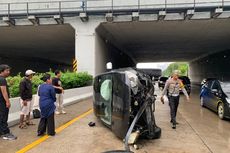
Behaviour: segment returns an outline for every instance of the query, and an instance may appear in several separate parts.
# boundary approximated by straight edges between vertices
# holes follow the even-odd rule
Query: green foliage
[[[19,86],[21,79],[21,77],[19,73],[17,76],[12,77],[8,77],[7,80],[9,87],[11,97],[15,97],[19,95]]]
[[[188,72],[188,63],[182,62],[175,62],[177,63],[173,63],[168,66],[166,70],[163,71],[163,75],[168,77],[169,76],[171,75],[174,70],[180,70],[181,71],[181,75],[186,76],[187,76]]]
[[[32,90],[33,94],[36,94],[37,93],[37,89],[39,85],[43,83],[43,80],[42,82],[41,77],[44,75],[42,74],[37,74],[33,76],[32,81]]]
[[[65,89],[75,88],[85,86],[90,84],[93,78],[93,77],[86,72],[77,73],[67,72],[65,73],[63,73],[61,78],[62,84],[62,85],[64,88]]]
[[[93,77],[86,72],[74,73],[76,72],[70,72],[66,71],[68,72],[62,73],[61,79],[63,88],[65,89],[69,89],[74,88],[86,86],[91,84],[93,79]],[[9,77],[8,76],[7,80],[9,87],[11,97],[18,97],[19,95],[19,86],[20,82],[23,78],[19,73],[17,76]],[[35,75],[34,74],[32,81],[33,86],[32,89],[34,95],[37,91],[38,86],[44,82],[40,79],[43,75],[43,73],[39,73]],[[53,77],[55,76],[53,72],[47,72]]]

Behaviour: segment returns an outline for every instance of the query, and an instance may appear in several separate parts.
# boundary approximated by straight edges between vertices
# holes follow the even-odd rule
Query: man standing
[[[57,115],[61,113],[63,114],[67,114],[66,113],[63,108],[63,97],[64,89],[63,91],[61,80],[60,81],[61,76],[61,72],[60,70],[56,70],[55,72],[55,76],[52,80],[53,87],[55,88],[56,96],[56,110],[55,114],[57,114]]]
[[[24,78],[20,83],[19,90],[20,88],[20,92],[21,102],[20,100],[21,106],[20,121],[19,128],[23,129],[30,125],[34,125],[30,120],[30,112],[32,112],[33,103],[32,102],[32,81],[31,83],[32,78],[35,73],[35,72],[31,70],[27,70],[25,73],[25,77]],[[26,121],[25,123],[23,122]]]
[[[9,109],[11,105],[9,98],[9,91],[6,79],[9,76],[10,72],[10,67],[7,65],[4,64],[0,65],[0,134],[2,139],[7,140],[13,140],[17,139],[17,137],[10,133],[10,129],[8,127],[7,120],[8,122]]]
[[[186,91],[182,82],[178,77],[180,72],[177,70],[176,69],[173,73],[172,78],[168,79],[166,83],[162,94],[161,101],[163,101],[163,96],[167,94],[169,102],[170,109],[171,121],[173,130],[174,129],[176,129],[176,124],[179,124],[176,121],[176,116],[179,103],[180,93],[180,88],[186,97],[189,102],[189,97],[187,91]]]

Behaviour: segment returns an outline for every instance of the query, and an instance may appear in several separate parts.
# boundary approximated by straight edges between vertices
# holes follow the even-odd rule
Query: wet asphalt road
[[[168,104],[161,104],[157,96],[155,117],[157,125],[162,128],[162,135],[160,139],[152,140],[141,140],[136,143],[140,148],[139,150],[135,150],[131,145],[131,149],[135,152],[140,153],[230,153],[230,120],[220,120],[217,115],[217,114],[205,108],[200,107],[199,100],[199,89],[197,87],[193,89],[190,102],[187,102],[182,95],[181,98],[177,119],[179,123],[176,130],[173,130],[170,125],[169,110]],[[109,129],[104,126],[95,118],[93,112],[91,114],[79,120],[54,137],[52,137],[29,151],[32,153],[71,153],[73,152],[78,153],[98,153],[109,150],[119,149],[123,149],[123,142],[115,136]],[[37,139],[36,134],[36,127],[29,127],[29,129],[21,130],[16,126],[10,129],[19,136],[19,139],[11,142],[0,140],[0,153],[8,153],[15,152],[33,141]],[[92,99],[89,99],[73,105],[66,108],[68,115],[56,116],[57,127],[61,125],[91,108],[92,108]],[[91,121],[96,122],[96,126],[92,128],[87,125]],[[156,92],[158,96],[160,92],[157,88]]]

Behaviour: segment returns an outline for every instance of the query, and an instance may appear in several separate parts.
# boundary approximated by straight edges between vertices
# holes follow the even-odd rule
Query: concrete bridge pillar
[[[77,61],[78,67],[77,65],[78,71],[78,72],[82,72],[86,71],[90,74],[95,75],[103,71],[104,71],[103,66],[103,65],[107,64],[102,61],[100,57],[101,57],[107,58],[102,54],[104,53],[98,45],[97,43],[104,43],[97,39],[102,39],[97,34],[95,30],[104,19],[103,17],[94,17],[94,18],[84,22],[78,17],[74,17],[72,18],[65,19],[65,23],[69,23],[75,30],[75,57]],[[103,48],[104,50],[107,48]],[[95,57],[99,57],[100,58],[97,58]]]

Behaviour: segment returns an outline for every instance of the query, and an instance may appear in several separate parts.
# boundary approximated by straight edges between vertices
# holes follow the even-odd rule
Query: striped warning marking
[[[77,61],[78,60],[74,59],[72,65],[73,63],[73,71],[76,72],[77,72]]]

